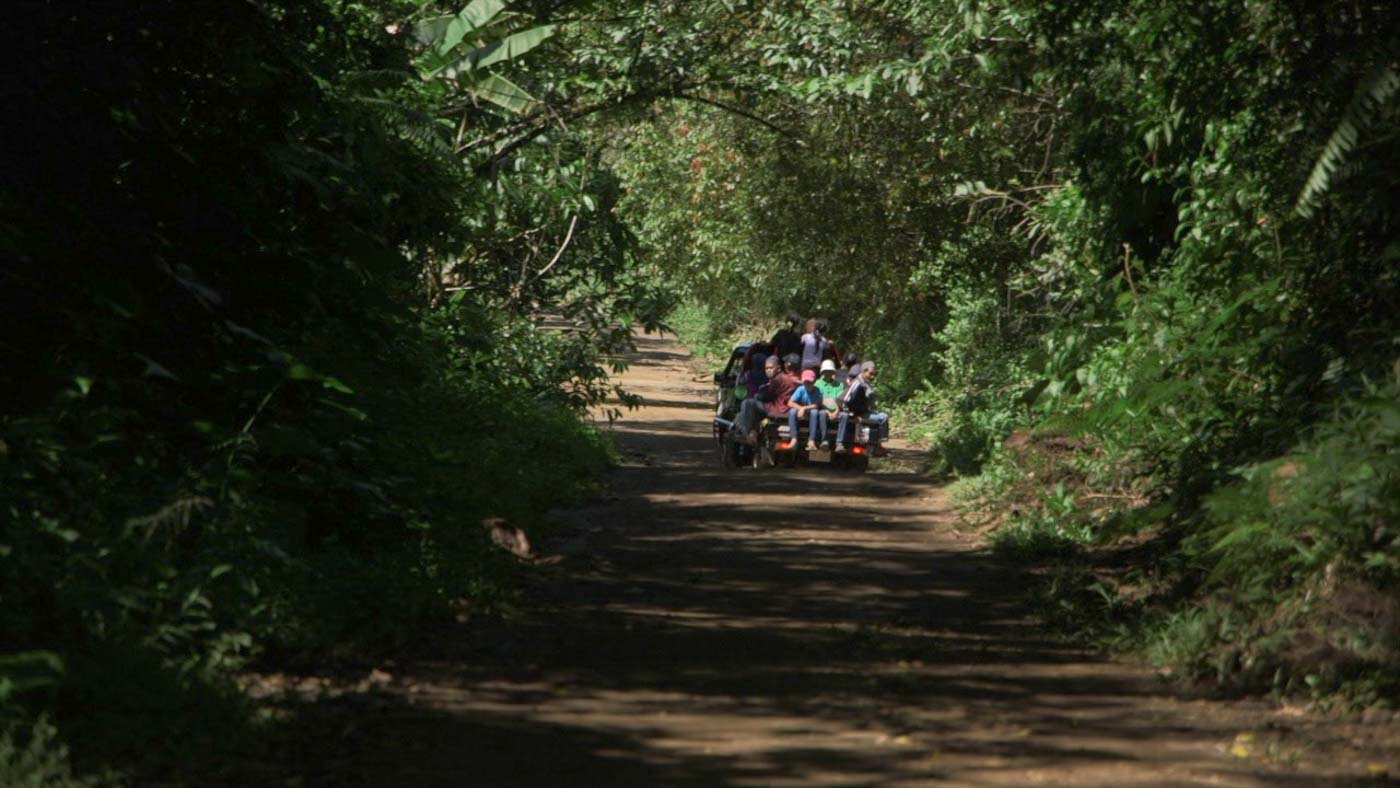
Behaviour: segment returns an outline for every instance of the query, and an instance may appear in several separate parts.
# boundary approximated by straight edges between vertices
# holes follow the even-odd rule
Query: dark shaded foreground
[[[711,444],[706,389],[670,342],[646,337],[626,383],[652,403],[616,425],[627,465],[615,472],[608,499],[559,515],[565,524],[542,547],[562,560],[532,570],[529,613],[507,623],[468,622],[422,653],[387,666],[376,691],[344,694],[299,708],[301,743],[281,758],[300,762],[300,784],[384,786],[729,785],[1311,785],[1378,784],[1377,750],[1395,754],[1394,726],[1349,727],[1258,704],[1176,699],[1146,670],[1101,659],[1055,640],[1026,616],[1019,575],[961,537],[942,493],[915,474],[849,474],[825,468],[726,471],[718,466]]]

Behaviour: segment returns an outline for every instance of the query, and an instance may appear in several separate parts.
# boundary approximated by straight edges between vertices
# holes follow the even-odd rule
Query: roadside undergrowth
[[[1027,564],[1036,580],[1032,595],[1041,616],[1068,636],[1145,658],[1182,684],[1223,693],[1265,693],[1275,697],[1303,697],[1324,708],[1393,707],[1400,692],[1400,422],[1400,367],[1384,381],[1365,385],[1305,434],[1286,455],[1237,467],[1232,479],[1190,507],[1146,485],[1145,469],[1104,462],[1108,454],[1090,441],[1053,433],[1015,432],[981,474],[955,483],[953,496],[998,553]]]
[[[666,326],[675,333],[677,338],[707,369],[726,362],[732,349],[738,344],[759,339],[767,340],[774,332],[775,326],[766,325],[751,317],[725,316],[706,306],[694,303],[681,303],[666,318]]]

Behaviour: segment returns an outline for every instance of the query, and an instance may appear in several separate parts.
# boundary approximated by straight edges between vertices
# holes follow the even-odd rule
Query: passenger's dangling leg
[[[754,434],[754,428],[757,421],[763,414],[762,406],[755,400],[745,399],[741,404],[740,410],[735,419],[733,428],[737,439],[752,445],[756,442]]]

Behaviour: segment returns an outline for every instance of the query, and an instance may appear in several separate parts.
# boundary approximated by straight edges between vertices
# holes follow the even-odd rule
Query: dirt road
[[[1282,785],[1377,784],[1394,765],[1370,760],[1393,744],[1394,728],[1344,724],[1258,703],[1177,699],[1148,669],[1109,661],[1058,641],[1025,614],[1019,571],[992,558],[962,534],[941,490],[913,473],[834,474],[829,468],[757,471],[721,469],[710,441],[708,388],[672,341],[646,337],[624,383],[648,402],[615,425],[625,464],[613,474],[609,496],[561,516],[564,526],[540,542],[559,562],[534,571],[530,612],[511,624],[479,629],[410,666],[390,666],[377,703],[346,730],[347,752],[306,783],[422,786],[705,785]]]

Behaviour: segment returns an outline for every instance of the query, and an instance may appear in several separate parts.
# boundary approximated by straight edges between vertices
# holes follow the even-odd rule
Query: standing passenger
[[[801,343],[801,333],[797,328],[801,320],[799,315],[794,312],[789,312],[786,317],[785,326],[777,331],[772,337],[771,342],[777,355],[783,357],[793,353],[800,353],[802,348]]]
[[[801,363],[802,369],[809,369],[816,370],[825,356],[829,353],[832,344],[824,335],[828,327],[825,320],[812,319],[808,321],[809,331],[801,337],[802,350]]]
[[[829,321],[825,318],[818,318],[817,326],[820,333],[825,340],[825,344],[822,349],[821,356],[822,360],[831,359],[836,362],[842,357],[838,349],[836,343],[831,336],[831,326]]]

